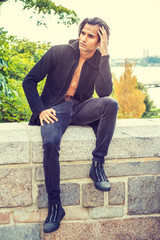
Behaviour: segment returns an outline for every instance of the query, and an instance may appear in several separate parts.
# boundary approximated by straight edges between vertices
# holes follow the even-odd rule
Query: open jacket
[[[31,125],[40,125],[39,115],[42,111],[55,105],[63,98],[69,87],[73,75],[75,70],[78,65],[80,55],[79,50],[79,43],[77,39],[74,43],[66,45],[60,45],[51,47],[43,56],[39,61],[30,71],[25,78],[23,82],[23,87],[28,101],[31,109],[33,113],[29,123]],[[95,54],[83,64],[78,86],[75,94],[75,98],[81,101],[84,101],[92,97],[95,88],[97,93],[99,97],[109,96],[112,91],[112,79],[109,62],[109,55],[101,56],[100,50],[96,50]],[[37,83],[44,79],[47,76],[45,85],[41,96],[40,97],[37,91]]]

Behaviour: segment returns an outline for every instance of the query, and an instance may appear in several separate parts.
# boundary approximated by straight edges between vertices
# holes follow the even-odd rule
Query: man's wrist
[[[107,56],[108,55],[108,51],[101,53],[101,56]]]
[[[108,49],[101,51],[101,56],[102,56],[108,55]]]
[[[101,54],[101,56],[107,56],[109,54]]]

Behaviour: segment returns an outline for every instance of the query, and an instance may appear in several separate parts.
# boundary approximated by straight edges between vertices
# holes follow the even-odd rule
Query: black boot
[[[46,233],[50,233],[57,230],[59,228],[60,224],[60,222],[65,215],[65,212],[61,205],[62,204],[57,204],[53,205],[50,205],[48,209],[48,215],[44,224],[43,231]]]
[[[91,177],[94,182],[95,186],[98,190],[105,191],[110,191],[111,187],[111,185],[107,178],[105,174],[105,172],[103,168],[103,164],[93,161],[90,172],[89,176]]]

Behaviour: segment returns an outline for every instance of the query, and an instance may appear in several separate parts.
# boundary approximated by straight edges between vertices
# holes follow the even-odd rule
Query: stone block
[[[89,177],[89,173],[91,166],[92,161],[90,164],[64,164],[66,165],[61,164],[61,173],[60,175],[61,179],[65,180],[66,179],[78,179],[87,178]]]
[[[107,218],[122,217],[124,214],[124,207],[110,207],[105,206],[101,207],[97,207],[92,209],[92,218],[95,219]]]
[[[44,234],[44,240],[54,240],[52,239],[59,240],[159,240],[160,232],[160,217],[150,217],[146,218],[125,219],[117,220],[100,220],[92,221],[66,222],[62,220],[61,226],[60,226],[59,230],[54,232],[50,234]]]
[[[77,179],[88,178],[89,176],[89,172],[91,165],[92,164],[62,164],[62,161],[60,164],[60,179],[62,180],[73,179]],[[43,166],[36,167],[36,171],[35,169],[36,175],[36,180],[39,181],[44,181],[44,173]]]
[[[79,205],[80,203],[80,185],[76,183],[65,183],[60,185],[61,189],[61,201],[63,206],[75,205]]]
[[[10,212],[0,212],[0,224],[6,224],[10,223]]]
[[[89,219],[89,210],[88,208],[84,208],[79,206],[68,206],[64,207],[66,214],[64,218],[64,220],[76,220],[74,221],[81,220],[85,220]]]
[[[151,119],[118,119],[117,124],[113,138],[113,139],[109,148],[108,158],[127,158],[148,157],[153,157],[160,156],[160,147],[159,149],[160,142],[160,138],[159,134],[160,130],[160,120],[156,121]]]
[[[100,235],[96,233],[97,228],[97,224],[93,223],[89,223],[85,221],[75,222],[70,222],[66,223],[66,222],[62,220],[60,227],[58,230],[50,234],[44,234],[44,240],[54,240],[52,239],[59,240],[100,240],[99,237]],[[102,239],[104,240],[106,238]],[[99,234],[99,229],[98,232]]]
[[[44,175],[44,171],[43,166],[39,166],[35,168],[35,175],[36,181],[44,181],[45,180]]]
[[[129,178],[128,185],[128,215],[156,214],[160,213],[160,178],[158,175],[157,177],[151,176],[146,176],[142,177],[137,177]]]
[[[38,189],[37,204],[38,208],[44,208],[48,206],[48,200],[46,190],[45,185],[41,184],[42,185],[38,185]]]
[[[61,191],[61,201],[63,206],[72,205],[79,205],[80,203],[80,188],[79,184],[75,183],[65,183],[60,185]],[[46,190],[44,185],[42,184],[43,185],[38,185],[38,193],[37,202],[38,208],[43,208],[47,207],[48,201]]]
[[[33,223],[42,222],[46,219],[47,215],[47,209],[33,210],[15,209],[17,210],[14,210],[13,214],[13,218],[15,223]]]
[[[111,184],[111,189],[108,194],[108,199],[109,205],[124,205],[125,203],[125,183],[123,182],[116,182]]]
[[[1,182],[0,187],[0,207],[7,207],[24,206],[28,206],[32,204],[32,182],[31,169],[29,168],[12,168],[8,169],[0,169]]]
[[[0,123],[0,160],[1,158],[0,164],[4,164],[23,163],[29,163],[30,159],[29,148],[29,138],[27,129],[22,124],[16,123]]]
[[[88,160],[92,159],[92,154],[93,148],[95,144],[95,136],[91,128],[87,126],[69,126],[67,130],[63,135],[60,147],[60,161],[67,161],[84,160]],[[33,154],[33,162],[42,162],[43,160],[42,142],[40,132],[40,127],[36,126],[30,126],[29,129],[31,136],[32,140]]]
[[[35,142],[37,141],[33,142],[32,143],[32,158],[34,163],[38,163],[38,162],[42,163],[43,161],[43,151],[42,142],[40,141]]]
[[[0,239],[3,240],[40,240],[40,226],[36,224],[35,225],[31,224],[33,225],[19,225],[9,226],[1,227],[0,230]]]
[[[31,138],[32,146],[32,158],[34,163],[43,162],[43,150],[42,143],[41,134],[41,130],[40,126],[28,126],[28,130]]]
[[[131,160],[133,161],[121,162],[113,162],[115,163],[109,162],[109,164],[106,160],[105,169],[106,173],[108,177],[114,177],[129,176],[153,174],[159,174],[160,170],[160,160],[152,161],[142,161],[134,160],[136,161]]]
[[[87,184],[83,184],[82,187],[82,205],[85,207],[91,207],[100,206],[104,205],[104,192],[100,191],[96,189],[93,183],[89,183]]]
[[[116,158],[155,157],[160,156],[160,151],[159,147],[160,143],[160,138],[159,134],[160,130],[160,120],[150,119],[143,119],[133,120],[129,119],[125,120],[120,120],[120,118],[117,122],[117,126],[109,149],[109,153],[107,157],[108,159]],[[27,123],[20,124],[16,123],[0,123],[0,133],[1,137],[0,144],[0,154],[1,164],[16,163],[29,163],[31,154],[29,151],[32,149],[33,162],[43,162],[43,153],[41,135],[39,126],[28,126]],[[95,136],[92,129],[87,126],[69,126],[67,130],[62,138],[60,154],[60,161],[73,161],[92,160],[92,152],[95,146]]]
[[[128,158],[147,157],[151,157],[160,156],[160,152],[159,148],[160,142],[160,138],[158,133],[160,132],[160,121],[157,121],[145,119],[131,120],[132,119],[123,120],[118,119],[117,124],[113,138],[110,146],[109,151],[107,158],[111,159],[114,158]],[[95,146],[95,137],[93,131],[90,127],[86,126],[69,126],[67,130],[62,138],[60,154],[60,161],[92,160],[92,152]],[[40,162],[42,161],[41,140],[39,136],[39,129],[37,139],[36,141],[36,135],[34,132],[33,146],[35,143],[35,161]],[[37,148],[40,149],[37,154]]]
[[[144,157],[142,158],[149,157],[156,157],[160,156],[159,148],[160,142],[160,137],[151,137],[149,138],[141,137],[137,135],[137,137],[128,136],[128,138],[119,138],[114,137],[110,145],[109,150],[107,157],[107,158],[111,159],[120,158],[139,158]],[[146,130],[147,131],[148,127]]]
[[[67,161],[86,160],[91,160],[92,158],[92,152],[94,148],[95,144],[95,136],[93,131],[90,127],[86,126],[69,126],[69,127],[65,133],[62,138],[61,145],[60,157],[60,161]]]

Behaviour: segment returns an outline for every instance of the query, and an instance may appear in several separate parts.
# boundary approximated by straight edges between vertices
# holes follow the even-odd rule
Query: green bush
[[[31,42],[26,39],[19,39],[14,36],[8,36],[6,31],[3,30],[3,28],[0,28],[0,57],[1,55],[0,62],[0,110],[1,108],[0,117],[0,122],[21,121],[28,121],[31,115],[31,111],[28,104],[23,90],[22,85],[23,80],[29,71],[36,63],[47,50],[47,49],[51,47],[49,43],[42,43],[36,42],[38,43]],[[39,93],[41,94],[44,85],[44,81],[39,83],[38,88]]]

